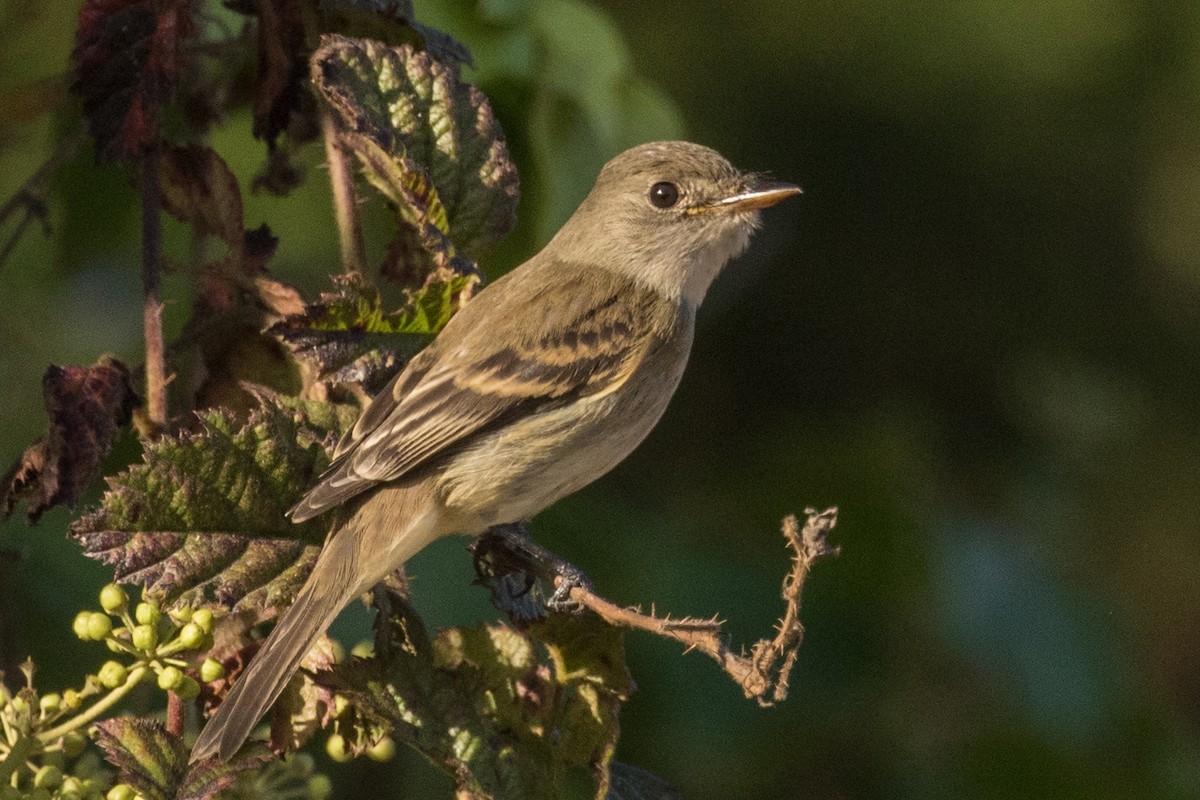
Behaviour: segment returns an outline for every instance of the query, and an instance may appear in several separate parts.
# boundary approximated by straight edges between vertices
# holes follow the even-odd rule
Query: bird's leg
[[[530,583],[534,577],[542,579],[554,587],[554,592],[545,603],[551,611],[577,613],[582,609],[570,599],[570,591],[577,586],[592,590],[592,583],[584,572],[534,541],[529,535],[524,523],[513,523],[492,527],[475,541],[471,547],[475,560],[476,570],[482,579],[522,571]]]

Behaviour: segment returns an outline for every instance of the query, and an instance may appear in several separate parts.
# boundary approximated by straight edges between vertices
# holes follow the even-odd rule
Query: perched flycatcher
[[[232,757],[340,610],[438,537],[451,533],[480,534],[491,526],[525,520],[609,471],[638,445],[659,419],[680,380],[691,346],[696,311],[719,270],[746,247],[759,221],[758,210],[799,193],[799,188],[740,172],[714,150],[686,142],[658,142],[635,147],[607,163],[585,201],[541,252],[489,286],[454,316],[434,341],[391,381],[337,446],[331,466],[289,514],[296,523],[340,507],[342,523],[329,537],[306,584],[200,735],[190,758]]]

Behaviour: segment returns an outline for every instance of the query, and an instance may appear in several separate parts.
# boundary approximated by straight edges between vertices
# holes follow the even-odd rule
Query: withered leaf
[[[131,156],[158,140],[162,109],[170,100],[180,78],[183,56],[183,43],[193,32],[191,0],[87,0],[79,10],[75,48],[72,57],[74,67],[72,90],[81,97],[85,116],[96,145],[97,158],[104,159]]]
[[[117,360],[105,355],[92,366],[49,367],[43,377],[44,404],[50,421],[47,432],[18,459],[0,482],[0,516],[8,519],[21,499],[28,500],[26,516],[30,523],[36,522],[43,512],[57,504],[73,505],[92,478],[122,427],[130,422],[133,409],[141,404],[132,385],[129,368]]]
[[[186,146],[167,145],[161,148],[157,172],[164,209],[174,217],[192,226],[198,233],[217,236],[226,243],[232,253],[240,255],[243,249],[243,204],[237,180],[222,158],[211,148],[194,145]]]

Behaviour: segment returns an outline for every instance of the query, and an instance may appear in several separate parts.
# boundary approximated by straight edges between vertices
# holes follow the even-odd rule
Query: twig
[[[45,232],[49,234],[48,212],[42,196],[51,177],[65,162],[72,158],[85,138],[86,129],[81,123],[29,177],[0,208],[0,224],[6,222],[10,216],[23,209],[25,213],[11,235],[0,249],[0,267],[5,263],[27,228],[35,219],[41,221]]]
[[[681,642],[689,650],[697,650],[711,656],[742,687],[746,697],[757,700],[760,705],[769,706],[786,698],[790,671],[795,663],[804,632],[799,616],[801,596],[806,579],[813,565],[824,558],[838,555],[841,549],[828,544],[827,537],[837,523],[837,508],[832,508],[819,512],[807,508],[807,520],[801,530],[796,516],[789,516],[783,522],[783,534],[793,552],[791,569],[783,581],[782,596],[785,602],[785,610],[775,637],[755,642],[748,655],[734,653],[722,633],[722,624],[719,620],[673,619],[618,606],[582,586],[572,586],[569,598],[597,614],[611,624],[642,630]]]
[[[165,428],[167,421],[167,403],[164,337],[162,323],[163,303],[161,298],[160,281],[162,255],[161,202],[157,172],[158,151],[156,147],[149,147],[140,156],[142,225],[142,266],[144,297],[143,317],[146,354],[145,364],[147,399],[147,414],[152,425],[159,430]]]
[[[185,716],[185,707],[182,698],[174,691],[170,691],[166,694],[168,699],[166,717],[166,727],[168,732],[178,736],[182,736],[184,732]]]
[[[364,273],[366,264],[365,242],[359,221],[353,174],[344,151],[339,143],[336,125],[331,111],[327,104],[321,104],[321,125],[328,165],[334,207],[338,230],[343,269],[347,272]]]

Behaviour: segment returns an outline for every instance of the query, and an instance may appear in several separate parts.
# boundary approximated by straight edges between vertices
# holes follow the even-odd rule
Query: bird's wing
[[[514,417],[524,416],[585,396],[619,388],[663,332],[664,314],[674,318],[674,305],[650,291],[612,274],[590,275],[582,286],[566,286],[559,276],[542,274],[546,280],[534,288],[529,280],[499,281],[460,311],[438,338],[377,396],[335,452],[334,462],[290,513],[295,522],[307,519],[346,501],[377,484],[400,478],[433,458]],[[486,313],[485,325],[475,324]]]

